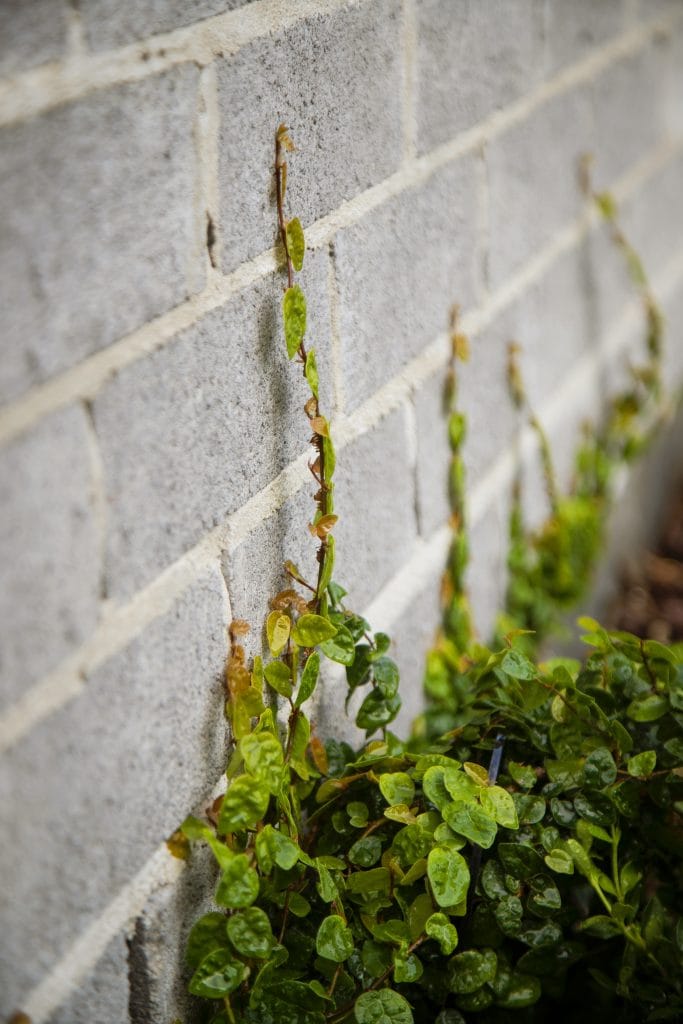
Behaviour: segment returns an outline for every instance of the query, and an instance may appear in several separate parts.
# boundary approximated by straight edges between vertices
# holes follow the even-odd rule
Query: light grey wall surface
[[[203,807],[218,783],[229,740],[222,716],[222,678],[229,618],[246,616],[254,627],[249,649],[258,649],[269,596],[281,583],[284,558],[311,564],[315,552],[306,528],[311,505],[302,381],[283,355],[272,172],[274,130],[286,121],[299,148],[290,158],[289,209],[306,224],[308,249],[301,282],[309,299],[309,325],[337,444],[338,576],[376,627],[396,632],[394,652],[404,674],[405,724],[420,705],[420,667],[438,618],[438,584],[448,544],[447,449],[441,401],[450,307],[459,302],[473,354],[461,374],[460,398],[471,423],[467,445],[472,551],[470,586],[479,628],[485,635],[504,592],[508,496],[522,426],[505,393],[505,347],[517,339],[530,396],[557,447],[560,471],[567,479],[578,424],[594,415],[639,337],[639,309],[620,260],[576,185],[579,156],[592,151],[597,186],[613,189],[668,317],[667,381],[673,390],[683,381],[683,3],[679,0],[174,0],[8,0],[0,5],[0,516],[0,813],[3,840],[0,948],[0,1016],[22,1007],[37,1024],[167,1024],[192,1017],[183,996],[182,942],[190,922],[206,904],[211,880],[200,854],[187,865],[170,858],[163,841],[188,812]],[[675,438],[623,494],[663,488],[679,447]],[[321,733],[339,730],[342,687],[331,677],[314,716]],[[534,455],[526,471],[530,518],[545,512]]]

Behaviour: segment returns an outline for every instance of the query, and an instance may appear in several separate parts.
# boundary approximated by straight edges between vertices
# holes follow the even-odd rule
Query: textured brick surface
[[[119,934],[112,939],[91,972],[83,979],[57,1010],[49,1016],[47,1024],[130,1024],[129,1007],[128,948],[125,934]]]
[[[154,622],[144,633],[94,673],[82,695],[40,725],[6,756],[0,789],[0,814],[4,834],[13,836],[2,861],[5,880],[1,899],[4,927],[0,944],[0,1012],[8,1011],[116,894],[199,801],[207,796],[223,769],[225,752],[221,677],[226,651],[226,605],[223,582],[218,570],[211,570],[186,592],[169,613]]]
[[[183,0],[126,0],[125,4],[114,0],[82,0],[79,5],[87,41],[93,49],[99,50],[122,45],[197,22],[208,17],[236,9],[244,5],[249,0],[193,0],[192,4]]]
[[[625,172],[652,147],[666,135],[667,114],[666,93],[669,71],[670,42],[665,38],[659,38],[646,49],[609,67],[592,84],[592,93],[595,121],[595,177],[601,187]]]
[[[214,908],[211,898],[215,888],[217,873],[214,858],[206,846],[196,844],[178,882],[173,885],[167,885],[154,892],[135,924],[129,945],[130,1013],[131,1024],[167,1024],[178,1019],[185,1024],[193,1024],[200,1019],[200,1003],[187,993],[187,983],[191,974],[185,961],[184,952],[188,933],[194,922],[202,914]]]
[[[398,736],[407,737],[410,733],[412,722],[424,707],[423,680],[426,654],[433,644],[440,622],[440,605],[439,598],[441,574],[440,569],[411,601],[408,608],[391,627],[392,644],[391,655],[396,661],[400,669],[402,707],[391,728]]]
[[[648,181],[646,186],[623,206],[623,222],[624,230],[639,254],[648,274],[653,278],[660,273],[676,251],[683,237],[683,153],[679,153]]]
[[[222,120],[220,147],[221,224],[224,242],[223,263],[225,271],[274,244],[275,230],[272,200],[274,132],[280,122],[288,125],[302,157],[291,156],[292,171],[288,188],[288,209],[306,224],[329,212],[338,204],[387,176],[397,167],[400,157],[400,110],[399,5],[397,0],[379,0],[322,17],[318,16],[302,21],[290,30],[258,40],[217,66]]]
[[[413,474],[408,460],[405,414],[400,408],[389,415],[371,430],[345,448],[339,459],[335,482],[335,509],[341,518],[335,530],[337,559],[335,575],[338,581],[349,590],[349,605],[359,610],[372,599],[390,577],[409,558],[416,532]]]
[[[448,520],[450,513],[448,489],[448,470],[451,454],[447,433],[447,410],[445,402],[445,371],[439,372],[424,383],[414,397],[415,414],[417,429],[417,462],[416,475],[419,527],[421,536],[429,537],[432,532]]]
[[[182,67],[164,75],[105,91],[2,132],[0,153],[0,304],[3,310],[4,357],[0,379],[0,399],[11,398],[187,298],[189,269],[198,273],[202,265],[190,266],[194,234],[192,197],[196,174],[192,131],[197,75],[195,68]]]
[[[61,55],[65,43],[66,29],[66,7],[55,0],[33,0],[29,3],[24,0],[4,0],[0,7],[0,75],[10,75],[57,58]]]
[[[549,101],[487,147],[487,161],[490,196],[490,240],[489,266],[491,286],[496,287],[548,242],[559,228],[577,214],[580,204],[577,182],[577,169],[580,155],[592,149],[592,121],[588,95],[582,88]]]
[[[92,630],[97,621],[101,562],[99,533],[95,519],[85,414],[81,408],[73,407],[47,418],[29,433],[19,438],[0,454],[0,562],[3,582],[0,588],[0,707],[19,697],[29,685],[81,643]]]
[[[315,506],[313,501],[316,485],[311,477],[298,493],[268,518],[257,524],[235,551],[225,558],[225,572],[227,576],[233,616],[247,620],[253,629],[245,641],[247,652],[262,653],[267,647],[264,634],[265,621],[270,609],[270,600],[281,590],[292,585],[283,568],[285,560],[292,560],[311,584],[315,585],[318,570],[316,558],[317,544],[307,528],[313,517]]]
[[[625,27],[625,10],[621,0],[573,0],[568,4],[560,0],[545,0],[544,12],[545,62],[547,74],[552,74],[569,64],[580,60],[598,47],[607,43]]]
[[[458,132],[470,127],[495,110],[511,102],[533,86],[539,77],[542,40],[542,21],[540,5],[532,0],[488,0],[487,4],[473,0],[417,0],[418,41],[417,56],[417,91],[418,149],[423,152],[446,141]]]
[[[281,323],[281,275],[257,284],[207,316],[158,352],[122,371],[95,403],[95,422],[101,441],[110,514],[107,554],[107,581],[111,594],[126,594],[152,578],[267,483],[294,457],[306,449],[309,436],[303,405],[310,393],[298,367],[287,360]],[[307,260],[303,281],[308,301],[309,336],[319,355],[321,376],[329,383],[329,324],[326,253]],[[328,388],[320,393],[324,409],[330,409]]]
[[[344,397],[347,410],[357,407],[447,327],[449,311],[455,301],[466,307],[473,303],[479,268],[476,228],[477,202],[475,191],[476,160],[468,157],[435,173],[427,182],[381,205],[356,225],[340,232],[335,239],[335,260],[340,301],[340,320]]]

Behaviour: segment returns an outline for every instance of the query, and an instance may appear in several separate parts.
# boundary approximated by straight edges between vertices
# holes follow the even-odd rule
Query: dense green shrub
[[[389,656],[390,640],[344,606],[345,591],[334,582],[333,501],[334,448],[319,406],[315,354],[305,349],[306,303],[294,276],[305,258],[301,224],[284,219],[287,133],[280,128],[277,147],[278,215],[289,280],[283,307],[288,354],[299,361],[312,393],[305,410],[313,435],[312,471],[319,487],[311,529],[319,544],[317,581],[305,580],[295,565],[285,564],[292,585],[274,598],[266,629],[271,660],[247,665],[240,638],[247,625],[235,621],[227,673],[228,711],[236,744],[227,769],[228,789],[203,818],[188,818],[170,846],[184,856],[187,840],[209,843],[221,870],[213,910],[199,919],[189,937],[190,992],[206,1000],[207,1018],[217,1024],[460,1024],[469,1022],[608,1020],[617,1012],[624,1023],[683,1019],[682,845],[683,779],[683,652],[583,621],[587,658],[536,661],[526,631],[513,628],[492,651],[474,640],[463,579],[467,556],[461,447],[466,423],[456,410],[455,359],[466,355],[467,343],[453,323],[449,426],[454,534],[443,587],[444,627],[427,667],[428,708],[405,743],[387,729],[400,708],[398,669]],[[363,695],[355,720],[368,738],[361,750],[314,736],[306,712],[326,658],[345,667],[349,696]],[[275,720],[273,692],[290,711],[285,729]]]

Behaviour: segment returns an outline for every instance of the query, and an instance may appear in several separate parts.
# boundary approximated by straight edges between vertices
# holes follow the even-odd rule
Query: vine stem
[[[276,132],[275,141],[275,167],[277,214],[280,236],[286,259],[288,288],[294,287],[294,270],[287,237],[287,227],[284,211],[284,189],[287,165],[283,155],[283,146],[288,138],[285,126],[281,125]],[[319,464],[318,481],[320,485],[317,501],[321,516],[330,515],[330,487],[325,478],[325,448],[322,437],[316,432],[311,442],[316,451]],[[314,609],[316,614],[320,613],[322,599],[321,586],[329,545],[326,536],[321,538],[317,554],[318,567],[318,578],[315,593]],[[298,355],[306,373],[307,352],[302,338],[299,346]],[[317,397],[312,393],[315,416],[308,419],[319,417],[319,405]],[[291,147],[291,140],[286,143]]]

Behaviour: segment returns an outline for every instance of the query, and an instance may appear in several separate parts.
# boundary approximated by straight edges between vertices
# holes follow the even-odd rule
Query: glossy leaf
[[[299,218],[296,217],[286,223],[286,235],[288,252],[294,268],[298,272],[302,270],[304,258],[305,250],[304,234]]]
[[[455,927],[443,913],[433,913],[426,922],[425,929],[426,934],[431,938],[435,939],[439,944],[441,951],[444,955],[450,955],[455,949],[458,943],[458,934]]]
[[[253,906],[240,911],[228,918],[227,923],[227,933],[230,940],[237,952],[246,957],[264,959],[268,957],[275,943],[270,922],[266,914],[262,909]],[[223,919],[225,928],[225,917]]]
[[[244,979],[246,972],[245,965],[233,956],[229,949],[219,949],[209,954],[198,966],[189,984],[189,992],[196,996],[212,999],[222,999],[237,989]]]
[[[224,914],[217,912],[210,912],[199,918],[193,926],[188,937],[186,948],[186,959],[189,966],[196,968],[209,953],[228,947],[226,926],[227,920]]]
[[[271,796],[265,783],[250,775],[246,774],[237,778],[231,783],[223,800],[219,816],[218,827],[221,834],[226,835],[239,830],[255,826],[264,816]]]
[[[643,752],[628,759],[627,768],[629,774],[638,778],[648,778],[655,769],[657,760],[656,752],[652,750],[648,750]]]
[[[355,657],[355,643],[351,634],[345,627],[341,626],[337,630],[336,634],[330,639],[322,642],[320,646],[321,651],[331,660],[346,666],[352,665]]]
[[[249,864],[249,858],[244,854],[236,854],[231,863],[223,872],[216,892],[215,899],[219,906],[223,906],[234,909],[249,907],[257,898],[259,890],[259,882],[257,873]]]
[[[299,646],[305,648],[311,648],[335,636],[337,629],[329,620],[318,614],[308,613],[299,617],[292,630],[292,637]]]
[[[404,997],[397,992],[385,988],[377,991],[368,991],[359,996],[355,1003],[354,1012],[357,1024],[413,1024],[414,1020],[410,1006]]]
[[[517,829],[519,825],[515,804],[511,794],[501,787],[495,785],[481,790],[480,799],[483,810],[500,825],[509,829]]]
[[[491,816],[483,809],[475,804],[462,801],[455,801],[444,806],[442,813],[445,821],[451,829],[482,848],[487,849],[493,844],[497,833],[497,825]]]
[[[298,689],[295,701],[295,706],[300,707],[304,702],[310,698],[314,691],[318,680],[320,661],[320,657],[318,653],[314,651],[309,656],[304,667]]]
[[[287,643],[290,633],[292,623],[290,617],[283,613],[276,611],[272,611],[268,616],[266,623],[266,630],[268,643],[271,654],[276,657],[283,651]]]
[[[246,735],[240,742],[240,751],[244,759],[245,767],[250,774],[265,785],[272,794],[277,793],[281,785],[284,765],[284,756],[281,744],[278,738],[268,731]]]
[[[411,805],[415,794],[415,786],[410,776],[406,772],[383,773],[379,779],[379,786],[381,793],[389,805],[401,804]]]
[[[293,690],[290,670],[286,664],[282,661],[274,661],[265,666],[264,673],[266,680],[275,692],[286,698],[291,697]]]
[[[354,941],[351,931],[339,915],[330,915],[321,922],[316,937],[316,950],[320,956],[337,963],[341,963],[349,957],[354,949]]]
[[[301,289],[297,284],[287,289],[284,295],[282,304],[283,312],[285,337],[287,352],[290,359],[294,358],[300,347],[306,331],[306,299]]]
[[[466,897],[470,880],[470,873],[467,863],[459,852],[438,846],[430,850],[427,860],[427,868],[429,880],[437,903],[442,907],[450,907],[459,903]]]
[[[480,951],[472,950],[467,950],[457,955],[450,961],[449,984],[452,991],[459,994],[473,993],[492,980],[495,976],[497,969],[497,959],[495,953],[491,950]]]

